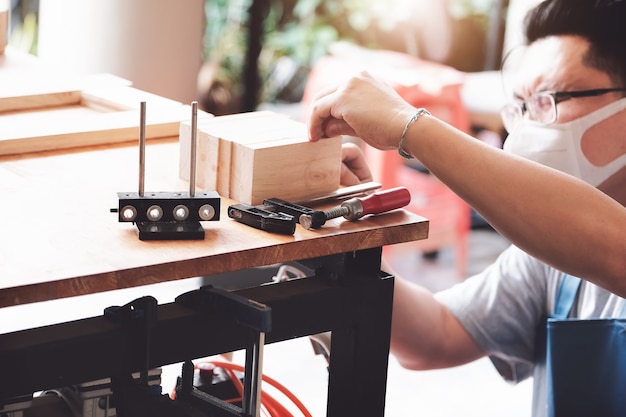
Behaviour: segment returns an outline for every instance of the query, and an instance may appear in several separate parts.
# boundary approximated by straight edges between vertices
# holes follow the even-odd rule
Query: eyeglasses
[[[562,92],[539,92],[532,95],[523,102],[512,102],[505,105],[501,111],[501,117],[505,128],[510,134],[520,122],[527,111],[531,120],[547,125],[555,122],[557,118],[557,109],[556,105],[561,102],[574,98],[597,96],[613,92],[626,92],[626,88],[606,88],[604,89],[597,89]]]

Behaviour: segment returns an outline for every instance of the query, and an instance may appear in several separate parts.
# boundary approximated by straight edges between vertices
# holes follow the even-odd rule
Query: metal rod
[[[191,141],[190,164],[190,186],[189,193],[191,197],[195,197],[196,179],[196,171],[197,135],[197,110],[198,104],[196,100],[191,103],[192,108],[191,127]]]
[[[145,172],[145,158],[146,136],[146,103],[144,100],[140,105],[140,123],[139,146],[139,188],[138,192],[140,198],[144,196]]]
[[[263,355],[265,339],[265,332],[251,332],[251,345],[246,348],[246,355],[244,376],[243,411],[245,415],[256,417],[260,417],[261,393]]]

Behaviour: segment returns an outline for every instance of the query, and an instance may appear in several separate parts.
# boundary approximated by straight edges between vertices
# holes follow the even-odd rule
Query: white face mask
[[[581,146],[582,139],[586,131],[594,125],[610,117],[626,108],[626,98],[623,98],[582,117],[566,123],[547,125],[524,119],[520,124],[507,138],[502,149],[506,151],[518,155],[577,177],[596,187],[602,183],[626,165],[626,153],[603,166],[593,165],[584,155]]]

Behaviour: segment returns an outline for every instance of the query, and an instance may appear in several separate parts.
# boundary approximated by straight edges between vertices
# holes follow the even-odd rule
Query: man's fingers
[[[325,127],[327,119],[331,117],[332,96],[337,90],[337,86],[331,86],[321,89],[317,92],[309,110],[309,114],[307,120],[309,136],[309,141],[316,141],[324,137],[325,137]]]
[[[324,133],[326,121],[330,116],[330,110],[326,107],[324,107],[324,100],[322,99],[320,100],[316,100],[311,107],[307,120],[309,140],[312,141],[316,141],[324,137]]]
[[[342,164],[341,169],[340,180],[340,184],[343,186],[350,186],[360,184],[361,181],[359,179],[345,164]]]
[[[355,131],[343,120],[331,117],[325,121],[323,128],[323,133],[325,137],[333,137],[341,135],[345,135],[356,136]]]
[[[360,148],[355,143],[345,143],[342,148],[342,164],[343,162],[342,171],[344,167],[350,171],[358,180],[358,183],[372,181],[372,176],[364,155]]]

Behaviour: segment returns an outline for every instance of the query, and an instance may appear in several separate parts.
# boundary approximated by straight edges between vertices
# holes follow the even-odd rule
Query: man
[[[503,110],[503,119],[510,133],[503,152],[477,141],[403,101],[393,90],[363,72],[338,88],[322,92],[312,106],[309,124],[310,140],[342,134],[357,136],[378,149],[397,149],[404,155],[417,157],[427,168],[480,212],[497,230],[514,243],[487,270],[450,289],[434,295],[401,279],[396,280],[392,326],[391,351],[406,368],[429,369],[459,365],[487,355],[507,380],[518,381],[535,374],[534,416],[546,415],[545,374],[535,363],[536,330],[545,324],[545,317],[553,311],[556,292],[565,272],[584,278],[573,314],[581,318],[615,316],[621,311],[626,292],[626,97],[626,50],[621,43],[626,34],[626,0],[547,0],[529,12],[526,22],[527,49],[520,65],[515,101]],[[362,163],[362,157],[353,147],[344,161],[348,167]],[[359,179],[369,175],[366,166],[352,171]]]

